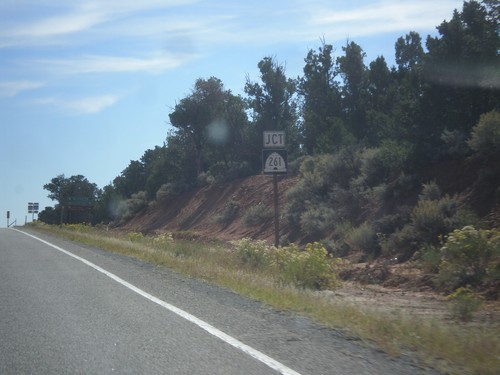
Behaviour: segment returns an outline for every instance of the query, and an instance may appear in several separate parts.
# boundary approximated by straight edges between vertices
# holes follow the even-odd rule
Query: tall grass
[[[498,322],[485,326],[452,322],[445,319],[429,318],[407,314],[401,310],[389,311],[342,301],[335,297],[335,293],[308,289],[290,282],[277,282],[276,268],[270,267],[262,253],[262,243],[251,249],[219,243],[203,243],[190,239],[178,239],[171,235],[147,236],[137,233],[120,234],[82,225],[70,225],[59,227],[36,224],[35,229],[44,231],[92,246],[140,259],[147,262],[168,267],[179,272],[229,288],[240,294],[272,306],[278,309],[301,314],[329,327],[342,329],[368,343],[374,344],[392,356],[398,356],[410,352],[417,356],[421,362],[449,374],[500,374],[500,335]],[[316,257],[314,267],[323,267]],[[295,273],[304,269],[293,264]],[[280,257],[284,254],[277,252],[269,257]],[[311,245],[311,251],[318,251],[317,245]],[[280,267],[287,269],[283,262]]]

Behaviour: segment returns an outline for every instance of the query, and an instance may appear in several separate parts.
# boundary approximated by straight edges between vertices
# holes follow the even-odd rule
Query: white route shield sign
[[[263,151],[263,172],[266,173],[272,174],[287,173],[287,154],[286,150],[280,149],[268,149]]]

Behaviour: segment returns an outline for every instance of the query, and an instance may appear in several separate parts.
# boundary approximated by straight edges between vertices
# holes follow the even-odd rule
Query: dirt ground
[[[491,328],[500,329],[500,303],[497,301],[484,301],[481,307],[473,316],[472,320],[468,322],[461,322],[456,320],[451,313],[449,303],[444,295],[439,294],[427,291],[414,291],[403,288],[389,288],[378,285],[362,284],[350,281],[344,281],[341,287],[334,291],[328,292],[334,298],[357,305],[370,307],[383,312],[392,313],[425,318],[433,318],[439,321],[448,321],[457,324],[480,326]]]
[[[424,274],[417,266],[410,263],[394,264],[383,262],[349,264],[340,273],[344,280],[341,287],[331,293],[337,298],[356,304],[372,307],[378,310],[393,313],[403,313],[408,316],[413,316],[425,318],[429,317],[446,321],[456,320],[451,311],[451,305],[444,294],[435,291],[432,286],[432,276]],[[466,323],[461,321],[460,324],[475,325],[500,328],[500,301],[496,300],[482,299],[481,306],[478,311],[473,314],[472,320]]]
[[[248,237],[254,239],[266,240],[273,244],[274,238],[274,225],[272,220],[262,225],[251,227],[244,225],[243,216],[248,208],[262,205],[274,213],[273,177],[266,175],[258,175],[221,185],[205,186],[194,191],[185,193],[172,199],[157,203],[138,215],[120,229],[140,232],[149,234],[182,231],[187,231],[210,238],[215,238],[225,241],[230,241]],[[279,201],[278,210],[282,213],[285,202],[285,192],[297,183],[297,178],[280,178],[278,182]],[[228,201],[236,204],[239,208],[236,218],[228,225],[224,225],[217,222],[216,217],[224,213]],[[282,214],[280,214],[280,232],[282,236],[286,236],[289,230]]]
[[[267,207],[274,213],[273,192],[273,176],[259,175],[238,180],[222,185],[206,186],[163,202],[158,202],[149,206],[147,210],[139,214],[120,229],[151,234],[186,232],[201,239],[215,239],[225,241],[231,241],[247,237],[274,243],[274,225],[272,221],[252,227],[243,224],[243,216],[248,208],[260,205]],[[342,287],[332,292],[334,296],[350,302],[363,304],[390,311],[403,311],[416,315],[432,316],[442,319],[451,319],[449,304],[443,295],[433,291],[431,277],[423,274],[419,269],[409,262],[399,264],[384,260],[371,263],[349,263],[339,274],[344,281]],[[484,301],[480,311],[475,314],[471,324],[500,324],[500,301]],[[280,177],[278,181],[280,229],[281,236],[294,237],[287,226],[282,213],[285,203],[285,192],[297,183],[298,179],[294,177]],[[228,201],[239,207],[236,217],[229,225],[224,225],[215,219],[226,211]]]

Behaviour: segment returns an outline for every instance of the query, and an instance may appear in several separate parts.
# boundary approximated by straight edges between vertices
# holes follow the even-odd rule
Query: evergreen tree
[[[422,102],[423,118],[419,141],[436,148],[440,146],[438,141],[444,130],[461,132],[464,136],[469,133],[478,120],[480,115],[498,106],[500,102],[499,84],[500,80],[500,37],[498,33],[498,22],[490,17],[485,7],[476,1],[465,1],[461,12],[455,11],[450,21],[444,21],[437,27],[440,37],[427,37],[427,47],[429,51],[424,60],[424,76],[427,83]]]
[[[425,54],[422,45],[422,40],[420,36],[417,32],[411,31],[403,37],[398,38],[395,45],[395,53],[397,68],[395,82],[396,88],[393,112],[393,127],[387,137],[398,140],[414,143],[418,136],[418,131],[421,120],[421,98],[423,94],[422,69],[422,64]]]
[[[390,138],[394,137],[393,131],[396,125],[394,123],[394,107],[397,101],[395,78],[395,73],[390,71],[384,57],[380,56],[370,63],[366,78],[368,79],[366,97],[366,139],[368,144],[374,146],[379,144],[382,139]]]
[[[342,89],[343,105],[344,116],[349,130],[359,141],[366,137],[365,118],[365,100],[364,95],[366,87],[366,67],[364,64],[364,59],[366,55],[360,46],[353,42],[349,42],[342,49],[346,55],[337,58],[339,70],[344,82]]]
[[[334,46],[327,44],[323,41],[322,46],[316,51],[312,50],[308,52],[303,70],[304,76],[299,79],[298,91],[302,98],[302,114],[303,122],[302,126],[304,151],[308,154],[327,153],[332,152],[342,145],[352,141],[352,136],[345,128],[342,118],[341,96],[338,79],[338,70],[332,55]]]
[[[301,141],[297,115],[296,86],[296,81],[286,77],[284,66],[276,62],[270,57],[266,57],[257,64],[261,74],[260,77],[262,83],[252,82],[247,78],[245,86],[245,92],[248,96],[246,100],[252,116],[250,139],[253,150],[258,150],[262,148],[262,135],[264,130],[284,130],[286,133],[286,139],[287,147],[290,153],[298,153]]]
[[[190,141],[195,154],[197,176],[219,162],[228,164],[228,160],[239,161],[246,152],[241,148],[245,145],[244,136],[247,125],[247,119],[243,100],[239,97],[233,95],[229,90],[225,90],[221,80],[212,76],[209,80],[198,79],[191,94],[183,99],[176,105],[174,110],[169,116],[172,125],[177,129],[177,133],[182,135],[183,139]]]

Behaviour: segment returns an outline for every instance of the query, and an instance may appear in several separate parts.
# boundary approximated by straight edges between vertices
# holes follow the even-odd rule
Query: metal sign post
[[[275,247],[279,247],[279,242],[280,237],[279,233],[280,229],[279,224],[279,206],[278,185],[278,175],[274,173],[273,177],[273,181],[274,203],[274,215],[275,243]]]
[[[264,148],[262,152],[263,158],[263,174],[273,174],[274,211],[275,243],[275,247],[279,247],[279,207],[278,184],[278,174],[287,174],[287,153],[284,149],[285,145],[285,131],[263,131],[263,146]]]

